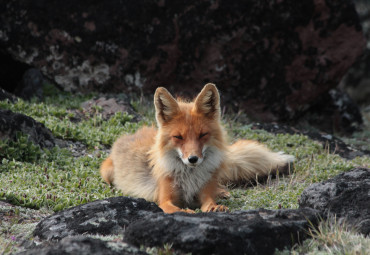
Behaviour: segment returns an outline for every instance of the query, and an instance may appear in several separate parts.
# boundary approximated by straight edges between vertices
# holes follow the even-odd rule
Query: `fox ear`
[[[204,114],[206,117],[213,118],[217,117],[218,119],[220,116],[220,100],[219,93],[215,85],[211,83],[207,83],[204,87],[195,100],[195,110],[200,113]]]
[[[168,90],[163,87],[159,87],[158,89],[157,87],[154,97],[154,102],[156,113],[156,118],[158,126],[160,126],[165,123],[169,121],[178,113],[179,109],[178,103],[168,91]]]

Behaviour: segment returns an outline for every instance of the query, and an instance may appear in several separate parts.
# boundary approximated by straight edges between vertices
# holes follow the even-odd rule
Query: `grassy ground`
[[[55,137],[81,142],[89,149],[84,156],[74,157],[68,148],[48,150],[43,150],[27,141],[27,137],[20,133],[17,142],[0,141],[0,199],[6,200],[18,207],[0,206],[0,253],[13,253],[24,240],[29,239],[36,222],[46,215],[69,207],[104,198],[121,195],[120,191],[110,187],[101,180],[98,169],[101,162],[107,155],[107,147],[122,133],[133,133],[142,125],[151,124],[155,120],[151,100],[139,99],[132,101],[132,105],[143,117],[140,122],[134,122],[129,115],[118,113],[106,121],[102,120],[99,107],[93,116],[87,116],[77,123],[70,120],[75,118],[76,111],[83,112],[79,105],[93,96],[81,96],[64,93],[48,93],[43,101],[26,102],[21,100],[14,104],[0,100],[0,107],[28,115],[42,123],[51,130]],[[323,149],[321,144],[301,135],[276,135],[260,130],[252,130],[249,126],[231,121],[228,116],[223,116],[232,141],[241,138],[258,140],[275,151],[283,151],[297,157],[290,174],[246,187],[231,187],[231,199],[218,201],[228,206],[231,210],[250,209],[263,207],[271,209],[286,208],[297,208],[300,195],[304,188],[313,183],[322,181],[357,166],[370,167],[370,156],[346,160]],[[313,232],[317,237],[295,248],[290,252],[316,254],[316,252],[341,254],[336,252],[339,243],[325,240],[319,236],[326,236],[336,230],[332,226],[339,227],[328,222],[326,227]],[[347,236],[343,237],[352,243],[370,248],[369,239],[353,234],[339,226]],[[320,248],[321,242],[325,242],[324,248]],[[19,233],[18,229],[26,229]],[[369,128],[363,132],[369,132]]]

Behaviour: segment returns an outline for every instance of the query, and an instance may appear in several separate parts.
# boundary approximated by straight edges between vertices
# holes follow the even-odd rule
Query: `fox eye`
[[[199,135],[199,139],[207,135],[209,133],[202,133]]]
[[[174,138],[181,140],[184,138],[180,135],[177,136],[174,136]]]

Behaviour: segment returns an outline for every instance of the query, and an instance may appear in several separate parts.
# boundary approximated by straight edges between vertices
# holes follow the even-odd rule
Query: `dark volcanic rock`
[[[300,207],[305,208],[309,207],[319,210],[325,215],[329,214],[336,215],[337,219],[344,220],[365,235],[370,235],[370,169],[366,168],[356,168],[351,171],[341,174],[333,178],[321,183],[317,183],[310,186],[303,191],[300,201]]]
[[[173,248],[182,252],[191,252],[195,254],[271,254],[277,249],[282,249],[306,238],[306,233],[310,221],[315,226],[319,216],[315,210],[311,209],[287,210],[266,210],[262,209],[229,213],[213,213],[189,214],[179,213],[171,215],[165,214],[153,203],[149,203],[142,199],[135,199],[127,197],[117,197],[93,202],[68,209],[48,217],[41,221],[36,227],[34,234],[43,244],[31,249],[36,253],[26,253],[35,255],[38,250],[48,252],[57,251],[50,245],[57,241],[63,240],[58,244],[61,250],[68,246],[66,243],[73,243],[72,247],[88,246],[87,250],[96,245],[106,247],[106,243],[97,242],[77,236],[83,235],[107,235],[124,234],[124,242],[138,247],[142,245],[149,247],[157,246],[161,247],[165,244],[171,243]],[[76,236],[76,240],[67,237]]]
[[[127,197],[115,197],[97,201],[71,208],[57,213],[41,221],[37,226],[33,234],[44,240],[59,240],[67,236],[86,234],[97,234],[101,235],[120,234],[124,231],[125,227],[133,221],[154,213],[162,212],[162,210],[153,203],[149,203],[143,199],[135,199]]]
[[[36,121],[32,118],[23,114],[15,113],[9,110],[0,109],[0,139],[8,139],[15,140],[17,132],[21,132],[29,136],[29,140],[36,144],[40,145],[43,148],[52,148],[55,144],[55,140],[50,130],[48,129],[42,124]]]
[[[278,210],[274,211],[270,210],[258,209],[260,210],[243,211],[228,213],[205,213],[192,215],[181,213],[177,213],[173,215],[159,214],[144,218],[129,225],[124,234],[124,241],[137,246],[143,245],[151,247],[156,246],[163,247],[164,244],[169,243],[173,244],[173,249],[194,254],[273,254],[276,249],[281,249],[286,246],[290,246],[299,241],[305,238],[307,229],[310,221],[315,225],[317,222],[317,215],[315,210],[308,209],[292,210]]]
[[[188,2],[147,0],[139,1],[110,1],[90,3],[51,1],[22,1],[10,0],[0,10],[0,48],[14,58],[37,68],[46,76],[68,90],[90,91],[96,89],[113,92],[132,91],[152,93],[155,87],[162,85],[191,96],[209,81],[216,83],[222,92],[223,101],[227,106],[243,108],[251,117],[267,121],[294,119],[310,107],[317,97],[335,87],[347,70],[362,52],[365,44],[355,9],[349,0],[339,1],[335,0],[267,1],[252,0],[247,2],[220,0],[211,0]]]
[[[82,255],[134,255],[147,254],[140,251],[136,248],[128,245],[122,244],[116,244],[112,242],[103,241],[95,238],[81,236],[75,237],[67,237],[63,239],[57,243],[51,243],[40,245],[43,247],[37,247],[17,254],[19,255]]]

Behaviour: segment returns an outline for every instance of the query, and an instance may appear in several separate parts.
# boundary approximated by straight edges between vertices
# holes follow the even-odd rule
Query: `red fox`
[[[172,213],[180,211],[194,213],[192,209],[199,208],[204,212],[217,211],[229,211],[226,206],[216,204],[217,197],[228,192],[220,185],[230,182],[253,179],[257,176],[265,176],[278,169],[282,169],[294,160],[293,156],[271,151],[261,144],[253,141],[240,140],[230,146],[227,142],[226,134],[221,124],[220,101],[219,92],[214,84],[206,84],[192,103],[180,99],[176,100],[164,87],[157,88],[154,97],[154,102],[158,129],[151,127],[143,127],[134,134],[121,136],[113,145],[110,156],[102,163],[100,171],[102,177],[107,183],[112,184],[121,189],[124,194],[156,202],[165,213]]]

